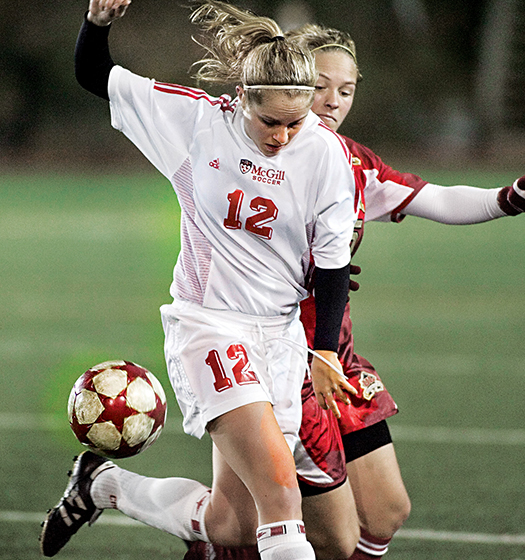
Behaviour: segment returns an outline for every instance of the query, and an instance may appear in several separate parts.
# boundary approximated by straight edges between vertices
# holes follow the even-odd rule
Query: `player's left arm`
[[[314,340],[314,350],[320,355],[322,360],[314,354],[311,369],[312,381],[317,400],[322,408],[332,410],[336,416],[341,417],[335,398],[337,397],[343,402],[349,404],[349,399],[347,393],[356,394],[356,391],[343,375],[342,368],[337,354],[341,324],[350,286],[350,264],[340,269],[325,269],[316,267],[315,274],[315,286],[316,326]]]
[[[512,186],[494,189],[486,189],[462,185],[447,187],[431,184],[425,185],[411,202],[403,209],[402,213],[420,217],[447,224],[471,224],[483,222],[506,216],[513,216],[525,211],[525,175],[515,181]]]

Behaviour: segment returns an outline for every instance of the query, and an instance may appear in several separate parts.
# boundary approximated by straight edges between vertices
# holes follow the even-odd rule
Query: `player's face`
[[[238,91],[245,117],[245,129],[246,133],[264,155],[268,157],[275,156],[289,144],[302,127],[311,106],[310,97],[303,95],[291,98],[281,92],[266,92],[262,104],[248,103],[243,91],[240,87]]]
[[[358,74],[357,66],[349,54],[341,50],[323,52],[322,50],[315,53],[315,61],[319,76],[316,86],[315,97],[312,109],[332,130],[336,131],[345,119],[353,103]]]

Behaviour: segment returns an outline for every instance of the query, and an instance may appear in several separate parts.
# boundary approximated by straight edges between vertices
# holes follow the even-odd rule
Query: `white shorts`
[[[169,377],[184,418],[183,427],[186,433],[201,438],[208,423],[222,414],[250,403],[265,401],[274,404],[274,414],[293,454],[298,443],[302,412],[301,391],[306,365],[306,342],[303,328],[297,312],[285,317],[255,317],[237,312],[208,309],[187,301],[176,300],[171,304],[161,306],[161,313],[165,336],[165,355]]]

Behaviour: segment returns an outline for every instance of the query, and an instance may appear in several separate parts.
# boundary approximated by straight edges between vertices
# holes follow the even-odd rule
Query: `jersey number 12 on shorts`
[[[245,348],[240,344],[233,344],[228,347],[226,354],[230,360],[237,360],[231,369],[235,380],[238,385],[243,385],[255,383],[259,383],[256,374],[250,369],[250,365]],[[226,375],[224,366],[217,350],[214,349],[209,352],[205,362],[212,370],[214,377],[214,387],[217,392],[221,392],[233,386],[232,380]]]

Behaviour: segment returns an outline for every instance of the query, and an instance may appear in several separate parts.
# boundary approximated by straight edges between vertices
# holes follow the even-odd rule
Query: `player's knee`
[[[349,558],[353,553],[359,540],[360,534],[358,525],[347,528],[344,533],[336,536],[329,532],[323,531],[307,531],[307,537],[314,548],[317,560],[329,560],[345,558]]]
[[[227,547],[242,547],[251,546],[256,544],[256,538],[257,520],[242,520],[234,517],[224,516],[219,523],[214,521],[208,532],[208,536],[213,543]]]
[[[411,501],[407,495],[404,500],[401,501],[398,505],[397,513],[394,520],[394,524],[393,533],[395,533],[404,523],[408,518],[411,512]]]
[[[277,484],[267,486],[264,492],[254,493],[254,498],[256,502],[260,518],[265,520],[264,523],[286,519],[299,519],[302,517],[301,506],[301,495],[298,487],[285,487]]]
[[[411,510],[411,503],[408,495],[406,495],[392,503],[388,509],[383,511],[383,515],[378,519],[368,519],[368,523],[366,523],[366,529],[373,535],[380,538],[392,538],[409,517]]]
[[[222,507],[217,508],[209,507],[206,513],[206,517],[205,521],[208,537],[210,541],[216,544],[228,547],[239,546],[250,546],[256,544],[256,531],[258,523],[257,513],[254,507],[250,507],[246,503],[246,507],[238,510]]]
[[[393,536],[397,531],[404,523],[410,515],[411,507],[411,503],[407,494],[403,498],[398,500],[393,506],[391,512],[389,533],[387,537]]]
[[[317,546],[312,543],[316,556],[316,560],[328,560],[348,558],[352,555],[358,542],[353,539],[343,539],[343,540],[324,544],[320,546]]]

